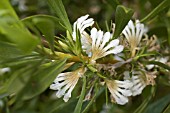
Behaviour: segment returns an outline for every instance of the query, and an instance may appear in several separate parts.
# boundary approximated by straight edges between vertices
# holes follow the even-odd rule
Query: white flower
[[[135,54],[135,50],[136,52],[137,47],[139,44],[143,35],[144,35],[145,32],[146,34],[146,29],[145,29],[143,24],[141,24],[139,20],[136,20],[134,24],[131,19],[128,23],[128,24],[124,29],[122,32],[124,34],[130,45],[131,51],[132,52],[132,56],[136,55]]]
[[[155,65],[153,64],[148,64],[150,65],[146,65],[146,68],[149,70],[153,69]]]
[[[88,19],[89,15],[85,15],[77,19],[73,26],[73,32],[72,37],[73,35],[73,40],[76,41],[76,34],[77,28],[80,32],[81,36],[82,49],[87,53],[89,57],[91,57],[92,61],[94,61],[107,55],[112,54],[117,54],[121,52],[122,52],[124,47],[121,45],[119,45],[119,39],[111,40],[112,34],[110,32],[106,32],[105,35],[100,29],[98,32],[96,28],[92,28],[90,35],[85,32],[84,30],[88,27],[93,25],[94,23],[93,19],[91,18]]]
[[[82,49],[84,50],[89,57],[91,57],[91,53],[92,43],[92,38],[91,40],[90,35],[85,32],[84,32],[81,38]]]
[[[166,64],[168,62],[169,58],[168,56],[166,57],[157,57],[156,59],[154,58],[149,59],[149,61],[154,61],[152,60],[160,62],[164,64]],[[149,70],[153,69],[155,66],[154,64],[148,64],[150,65],[146,65],[146,68]],[[156,67],[157,67],[157,66],[156,65]]]
[[[133,87],[131,87],[132,95],[135,96],[141,94],[143,90],[146,86],[147,84],[145,79],[145,75],[144,77],[141,72],[137,71],[133,71],[132,74],[131,78],[130,75],[128,71],[125,71],[124,74],[125,75],[124,78],[125,80],[129,80],[133,83]]]
[[[130,90],[133,84],[128,80],[123,81],[113,80],[105,80],[107,86],[111,94],[111,95],[116,103],[122,105],[126,104],[128,101],[128,96],[131,96],[132,94],[131,90]]]
[[[149,70],[153,69],[155,65],[153,64],[148,64],[150,65],[146,65],[146,68]],[[156,62],[155,58],[152,58],[148,60],[151,61],[155,60]]]
[[[54,81],[54,83],[50,85],[50,89],[57,90],[56,95],[58,98],[62,98],[60,97],[64,96],[63,100],[66,102],[68,101],[71,96],[71,92],[72,92],[80,77],[82,77],[85,72],[85,69],[84,68],[80,68],[72,72],[60,73],[56,78]]]
[[[0,75],[4,75],[3,74],[10,71],[11,69],[8,67],[4,68],[0,68]]]
[[[169,58],[168,56],[166,57],[161,57],[159,60],[159,62],[166,64],[168,62]]]
[[[91,38],[91,42],[89,41],[91,44],[92,45],[88,47],[88,49],[86,48],[84,49],[86,50],[89,50],[85,52],[89,54],[87,55],[92,58],[91,59],[92,62],[98,59],[106,56],[110,54],[117,54],[121,52],[122,52],[124,47],[121,45],[119,45],[119,40],[117,39],[111,40],[112,36],[110,32],[108,32],[104,33],[104,32],[100,30],[98,32],[96,28],[92,28],[90,34],[90,36],[89,37],[85,37],[84,41],[85,40],[88,41],[89,39],[90,38]],[[81,44],[85,47],[86,47],[85,45]],[[90,47],[92,49],[89,49]]]
[[[80,33],[82,36],[83,37],[86,33],[84,30],[88,27],[92,26],[94,23],[93,18],[86,19],[90,16],[88,14],[84,16],[82,16],[79,18],[77,20],[73,25],[73,32],[72,37],[73,35],[73,40],[76,41],[76,34],[77,28],[80,32]]]

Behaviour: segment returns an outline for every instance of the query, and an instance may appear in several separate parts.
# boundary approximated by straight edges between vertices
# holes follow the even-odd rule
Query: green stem
[[[97,93],[95,93],[95,94],[86,107],[83,111],[82,113],[87,113],[90,107],[94,101],[96,97]]]
[[[6,113],[10,113],[10,111],[8,105],[8,100],[9,99],[5,98],[5,107]]]
[[[170,5],[170,0],[165,0],[162,2],[154,9],[145,17],[140,21],[143,22],[148,21],[148,20],[153,18],[154,17],[163,10]]]
[[[167,17],[165,17],[164,20],[167,30],[168,36],[168,43],[170,46],[170,19],[169,21]]]
[[[99,73],[97,71],[97,75],[101,78],[105,79],[107,77],[105,77]]]
[[[108,92],[107,87],[105,87],[105,91],[106,101],[106,107],[108,104]]]
[[[89,61],[90,59],[89,57],[81,55],[77,56],[76,56],[72,54],[67,53],[57,52],[52,53],[50,49],[46,48],[43,48],[43,51],[41,46],[37,46],[37,50],[35,50],[39,53],[46,55],[48,58],[49,56],[49,59],[57,60],[67,58],[67,61],[70,62],[82,62]],[[102,64],[108,64],[106,63],[114,64],[118,62],[120,62],[112,57],[105,57],[107,58],[103,58],[102,60],[98,60],[95,62]]]
[[[83,101],[85,94],[86,82],[86,78],[87,77],[83,76],[83,85],[80,97],[77,104],[75,109],[74,112],[75,113],[81,113],[82,103],[83,105]]]

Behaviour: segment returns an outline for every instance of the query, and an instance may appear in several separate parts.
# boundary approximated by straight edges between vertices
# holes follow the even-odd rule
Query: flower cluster
[[[144,43],[148,37],[147,37],[146,33],[147,31],[143,24],[137,19],[134,23],[131,19],[120,35],[120,37],[113,38],[114,30],[115,28],[113,23],[112,30],[105,32],[94,27],[94,19],[90,18],[88,19],[89,15],[85,15],[77,19],[77,20],[73,25],[72,39],[75,43],[78,40],[77,36],[79,36],[82,52],[78,68],[70,72],[65,72],[58,74],[52,85],[51,83],[50,89],[57,90],[56,95],[59,98],[64,96],[63,101],[67,102],[71,96],[71,94],[78,81],[81,77],[86,76],[86,72],[91,72],[92,78],[96,81],[102,83],[107,87],[111,94],[111,101],[121,105],[125,104],[129,101],[129,97],[132,96],[140,95],[145,87],[148,85],[155,85],[155,79],[158,73],[157,69],[153,70],[151,69],[155,68],[159,68],[152,64],[148,65],[141,63],[138,59],[144,54],[151,51],[155,50],[154,47],[156,47],[156,41],[150,43],[153,43],[147,45]],[[166,56],[166,59],[160,57],[160,62],[165,63],[169,60]],[[146,45],[148,47],[148,51],[142,51]],[[92,84],[89,93],[93,92],[92,89]],[[142,57],[141,60],[145,60],[145,57]],[[78,32],[81,35],[77,35]],[[128,45],[124,43],[126,41]]]

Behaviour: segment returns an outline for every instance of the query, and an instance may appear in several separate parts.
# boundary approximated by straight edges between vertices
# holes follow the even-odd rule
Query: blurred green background
[[[15,101],[16,98],[11,97],[10,101],[6,98],[1,102],[0,100],[0,112],[7,111],[3,109],[9,109],[14,112],[11,113],[71,113],[75,107],[77,102],[77,98],[72,98],[68,103],[64,103],[62,99],[56,99],[55,95],[55,91],[50,91],[52,90],[47,89],[44,93],[29,100],[23,101]],[[69,18],[72,24],[79,17],[83,15],[88,14],[97,21],[102,30],[106,30],[105,22],[110,23],[111,19],[114,23],[115,9],[115,2],[112,0],[63,0],[64,5]],[[129,106],[121,106],[113,104],[108,104],[108,106],[105,105],[105,93],[102,88],[98,96],[96,102],[92,106],[89,111],[89,113],[132,113],[142,102],[146,98],[147,92],[151,90],[151,87],[147,87],[142,95],[134,97],[135,103]],[[21,19],[32,15],[41,14],[54,15],[54,13],[49,7],[46,0],[10,0],[12,5],[17,13]],[[162,46],[169,46],[167,40],[170,39],[170,11],[168,7],[164,10],[160,12],[155,18],[150,21],[146,23],[149,28],[149,36],[155,34],[161,42]],[[161,0],[120,0],[119,3],[134,10],[135,12],[132,19],[142,19],[158,5],[163,1]],[[170,92],[169,84],[163,84],[168,82],[163,77],[161,82],[157,82],[161,84],[157,90],[155,99],[162,98]],[[74,89],[73,95],[77,93],[81,87],[77,87],[78,90]],[[6,106],[3,102],[8,103],[8,106]],[[87,104],[85,101],[84,106]],[[170,97],[169,95],[165,99]],[[130,110],[127,108],[132,108]],[[162,93],[158,93],[161,91]],[[170,40],[169,43],[170,45]]]

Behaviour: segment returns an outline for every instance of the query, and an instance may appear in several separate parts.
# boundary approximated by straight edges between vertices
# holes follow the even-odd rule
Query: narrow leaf
[[[152,104],[148,106],[148,107],[144,113],[162,113],[165,108],[166,108],[166,105],[167,107],[170,102],[170,95],[166,95],[168,96],[165,96]]]
[[[169,45],[170,45],[170,17],[168,18],[169,17],[165,17],[164,20],[166,27],[168,35],[167,39],[168,38],[167,40]]]
[[[0,10],[2,11],[6,11],[6,13],[12,17],[17,20],[19,20],[19,18],[11,5],[9,1],[10,0],[0,0]],[[23,28],[23,26],[19,21],[18,25],[20,25],[17,27]]]
[[[115,31],[113,37],[114,38],[118,37],[124,28],[127,24],[131,18],[133,14],[134,13],[132,9],[127,8],[121,5],[118,5],[116,9],[115,19],[115,23],[116,27],[115,25]]]
[[[149,64],[154,64],[159,66],[168,70],[170,70],[170,66],[167,65],[163,63],[156,61],[147,61],[144,63]]]
[[[24,83],[28,82],[29,79],[35,70],[35,68],[31,68],[35,66],[37,67],[37,63],[38,64],[42,61],[38,61],[38,62],[34,60],[35,61],[31,63],[32,65],[33,66],[29,65],[27,65],[31,62],[27,62],[27,64],[23,67],[25,68],[20,68],[16,70],[18,71],[14,71],[9,78],[3,85],[0,90],[0,96],[5,94],[7,96],[14,93],[17,94],[26,84]],[[14,67],[17,68],[17,66]]]
[[[24,24],[28,22],[32,23],[30,24],[35,24],[33,22],[35,21],[33,20],[42,19],[49,20],[53,22],[55,26],[56,29],[59,30],[64,31],[64,29],[62,25],[61,24],[61,20],[58,18],[53,16],[40,14],[39,15],[35,15],[27,17],[21,20]]]
[[[144,111],[147,107],[149,103],[154,96],[155,95],[156,87],[151,87],[151,92],[150,92],[142,103],[133,113],[143,113]]]
[[[20,49],[27,53],[32,51],[38,43],[38,42],[37,38],[30,33],[28,31],[20,21],[14,10],[10,4],[9,0],[0,0],[0,31],[0,36],[3,36],[3,38],[6,38],[17,45]]]
[[[22,55],[21,51],[17,48],[16,47],[15,45],[10,43],[5,42],[1,42],[0,40],[0,53],[4,53],[2,54],[0,54],[0,62],[8,59],[17,57]]]
[[[91,106],[93,104],[97,94],[96,92],[95,94],[86,107],[82,112],[83,113],[87,113]]]
[[[55,26],[53,25],[55,25],[52,20],[51,22],[50,20],[41,18],[42,19],[38,18],[40,19],[33,19],[33,21],[38,29],[39,29],[49,43],[50,46],[53,51],[54,51],[54,42],[55,30]]]
[[[43,113],[58,113],[55,111],[60,111],[61,113],[62,109],[68,108],[70,105],[75,104],[76,104],[77,100],[78,99],[74,99],[70,100],[66,103],[64,102],[63,104],[63,100],[59,99],[60,100],[57,100],[53,103],[50,105],[49,104],[44,108]]]
[[[51,48],[54,52],[54,40],[55,32],[59,31],[63,31],[64,29],[62,25],[61,24],[61,20],[53,16],[45,15],[39,14],[41,15],[35,15],[22,19],[22,22],[30,29],[39,37],[43,37],[40,35],[43,34],[46,39],[49,43],[49,45],[47,46],[51,47]]]
[[[47,0],[49,5],[59,18],[60,20],[61,18],[62,23],[71,34],[72,32],[72,28],[70,23],[66,12],[64,6],[62,2],[62,0]]]
[[[20,48],[22,50],[24,51],[22,52],[28,53],[32,51],[37,45],[39,43],[39,39],[38,41],[37,37],[34,36],[30,33],[26,31],[23,31],[22,29],[10,26],[4,23],[5,24],[1,24],[0,29],[0,34],[4,35],[7,39],[16,44],[16,46]]]
[[[64,59],[62,60],[51,64],[51,65],[44,68],[41,67],[36,73],[35,72],[31,79],[26,85],[26,87],[22,90],[20,95],[22,95],[22,99],[25,100],[32,98],[37,95],[41,93],[49,87],[52,83],[58,74],[62,71],[66,61],[66,59]]]

